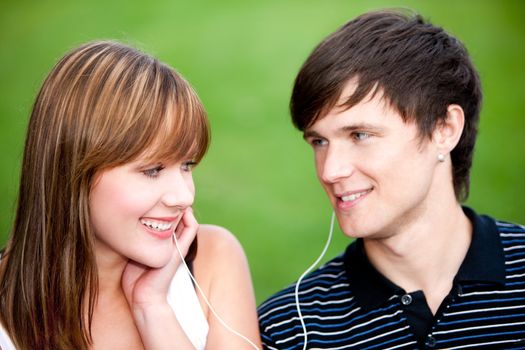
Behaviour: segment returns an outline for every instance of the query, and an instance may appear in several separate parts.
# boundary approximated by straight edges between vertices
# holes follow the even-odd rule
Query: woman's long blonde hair
[[[99,171],[129,162],[146,153],[153,159],[173,162],[187,157],[199,162],[206,151],[209,141],[209,129],[206,114],[200,100],[188,83],[171,68],[148,55],[120,43],[101,41],[86,44],[72,51],[62,58],[47,77],[34,103],[28,128],[23,161],[16,216],[12,232],[3,255],[0,270],[0,320],[18,349],[87,349],[91,343],[91,322],[96,301],[98,284],[93,241],[94,237],[89,212],[89,196],[94,177]]]

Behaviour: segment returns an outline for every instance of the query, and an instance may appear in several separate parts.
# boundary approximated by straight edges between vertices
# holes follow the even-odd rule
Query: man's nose
[[[351,176],[355,169],[352,158],[350,154],[340,147],[329,147],[322,162],[321,166],[321,170],[320,177],[323,182],[328,183],[334,183],[344,178]]]

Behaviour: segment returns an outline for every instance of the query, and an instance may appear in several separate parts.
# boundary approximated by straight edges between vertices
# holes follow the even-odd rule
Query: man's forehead
[[[323,115],[319,116],[315,121],[304,130],[305,133],[330,124],[335,127],[340,128],[348,128],[355,124],[368,124],[371,126],[376,123],[380,122],[381,116],[388,116],[388,118],[395,114],[401,119],[402,119],[398,112],[394,109],[380,96],[377,95],[371,98],[367,97],[358,103],[352,106],[345,105],[346,100],[341,99],[342,103],[338,104],[333,107]]]
[[[345,83],[337,102],[337,106],[343,104],[354,94],[357,89],[359,83],[359,79],[356,77],[354,77],[350,79]]]
[[[312,136],[327,136],[327,133],[334,134],[343,134],[354,131],[359,131],[376,132],[384,134],[389,130],[393,128],[403,132],[417,128],[416,120],[404,119],[398,111],[380,94],[377,94],[371,98],[367,97],[355,105],[350,107],[343,105],[335,106],[326,114],[320,117],[303,131],[303,137],[306,138]]]

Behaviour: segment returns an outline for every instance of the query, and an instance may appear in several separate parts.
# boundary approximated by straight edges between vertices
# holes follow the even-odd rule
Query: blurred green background
[[[197,190],[196,213],[200,222],[220,224],[235,233],[245,248],[251,267],[258,302],[297,278],[317,257],[326,239],[331,209],[315,177],[311,152],[289,120],[288,101],[294,77],[303,61],[318,42],[349,19],[367,10],[388,7],[406,7],[416,10],[458,37],[466,44],[482,76],[485,98],[472,176],[472,191],[468,203],[479,211],[506,220],[525,223],[525,148],[523,144],[525,99],[525,1],[336,1],[278,0],[256,1],[115,1],[1,0],[0,8],[0,145],[2,164],[0,171],[0,244],[4,244],[10,229],[16,197],[21,156],[29,110],[39,86],[55,62],[70,48],[94,39],[118,39],[143,49],[176,68],[192,83],[206,106],[212,125],[212,144],[207,156],[195,172]],[[343,250],[348,240],[338,232],[327,256],[332,256]]]

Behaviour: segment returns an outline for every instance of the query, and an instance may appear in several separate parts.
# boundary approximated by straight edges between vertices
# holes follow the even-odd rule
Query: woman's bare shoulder
[[[208,265],[225,263],[244,262],[245,258],[243,248],[237,239],[230,231],[223,227],[215,225],[201,224],[197,233],[198,241],[198,248],[196,260],[201,260],[201,263]]]
[[[201,225],[198,232],[198,245],[197,254],[194,264],[196,278],[204,285],[205,293],[216,311],[228,325],[248,338],[260,347],[259,335],[255,301],[248,263],[242,247],[236,237],[227,229],[213,225]],[[247,343],[224,328],[215,317],[209,317],[208,307],[202,306],[208,316],[210,328],[208,339],[209,344],[214,344],[213,348],[223,348],[248,349]]]

